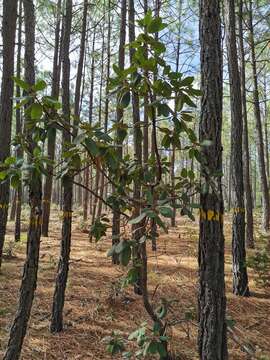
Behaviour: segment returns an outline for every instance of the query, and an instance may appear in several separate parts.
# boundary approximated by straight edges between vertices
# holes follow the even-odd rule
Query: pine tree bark
[[[57,5],[55,36],[54,54],[53,61],[52,87],[51,96],[58,100],[59,94],[60,74],[61,70],[60,59],[60,38],[61,16],[62,0],[58,0]],[[53,176],[53,165],[47,165],[47,170],[48,174],[45,179],[44,189],[43,208],[42,230],[42,234],[44,237],[48,237],[49,229],[50,213],[52,196]],[[48,136],[47,154],[48,158],[54,161],[55,157],[56,130],[57,129],[52,126],[49,131]]]
[[[265,142],[265,146],[266,160],[265,158],[266,164],[266,171],[268,182],[268,184],[270,179],[269,156],[269,142],[268,123],[268,117],[267,98],[267,83],[266,72],[264,75],[263,85],[264,95],[264,126]]]
[[[38,171],[33,170],[30,177],[29,190],[30,220],[27,238],[27,250],[20,290],[18,310],[17,310],[13,324],[11,328],[8,345],[4,360],[15,360],[19,359],[24,338],[26,333],[28,321],[30,316],[37,281],[37,277],[39,257],[39,252],[41,231],[42,199],[42,188],[41,177]],[[32,0],[23,0],[24,12],[25,34],[25,81],[32,86],[35,82],[35,70],[34,66],[35,52],[35,21],[34,4]],[[33,139],[31,131],[25,130],[29,145],[29,162],[32,163],[34,156],[34,150],[37,145]],[[26,116],[26,129],[28,129],[27,122],[32,120]]]
[[[222,192],[221,179],[219,176],[216,180],[216,191],[205,191],[200,196],[201,210],[200,219],[199,254],[199,286],[198,305],[199,327],[198,338],[199,358],[205,360],[224,360],[228,358],[227,349],[226,322],[225,318],[226,310],[226,303],[224,277],[224,245],[223,222],[224,206]],[[202,0],[200,4],[200,33],[201,55],[201,87],[202,93],[199,132],[200,141],[207,139],[212,141],[211,145],[202,149],[204,160],[201,165],[201,183],[209,183],[208,173],[222,172],[222,149],[221,140],[222,118],[222,64],[221,35],[220,2],[216,0]]]
[[[89,124],[91,125],[93,121],[93,105],[94,89],[95,67],[95,60],[94,53],[95,49],[96,33],[96,28],[94,28],[92,43],[91,54],[92,54],[91,65],[91,77],[90,82],[89,101],[89,105],[88,114]],[[86,189],[84,192],[83,209],[83,215],[84,221],[86,221],[88,216],[88,204],[89,202],[90,213],[92,213],[92,194],[90,194],[90,204],[89,201],[89,193]],[[90,186],[92,190],[92,166],[88,166],[86,170],[85,177],[86,185],[88,188],[89,184],[89,178],[91,179],[91,183]]]
[[[126,0],[121,0],[121,17],[120,36],[120,40],[118,54],[118,66],[120,70],[124,69],[125,63],[125,51],[126,29],[126,8],[127,4]],[[112,228],[112,243],[113,245],[119,242],[120,238],[120,219],[121,219],[119,211],[113,211]],[[123,115],[124,113],[122,108],[118,106],[116,112],[116,122],[119,123],[123,120]],[[118,142],[118,157],[121,161],[123,154],[122,144]],[[113,263],[118,263],[118,258],[114,255],[112,259]]]
[[[63,327],[63,312],[65,297],[65,293],[68,275],[70,254],[71,240],[72,214],[73,184],[73,178],[71,174],[67,174],[62,178],[63,200],[63,211],[62,232],[62,236],[60,254],[53,301],[51,322],[50,329],[53,333],[62,331]],[[72,15],[72,0],[67,0],[66,5],[65,22],[64,29],[62,63],[62,103],[63,115],[66,122],[66,128],[63,132],[63,152],[68,147],[71,142],[70,125],[70,60],[69,56]]]
[[[232,222],[232,260],[233,282],[233,293],[242,296],[249,296],[248,279],[246,265],[245,236],[245,218],[244,195],[243,168],[242,143],[243,135],[243,121],[241,95],[241,85],[238,66],[238,62],[236,42],[235,21],[235,11],[236,9],[234,0],[225,0],[225,14],[228,66],[229,70],[230,90],[231,116],[231,149],[232,171],[232,180],[234,195],[233,199],[234,203]]]
[[[259,97],[258,82],[257,65],[255,51],[254,33],[253,22],[253,11],[252,0],[250,0],[249,3],[248,15],[249,19],[249,30],[250,34],[249,38],[249,42],[251,54],[251,61],[253,80],[253,96],[254,114],[256,122],[257,142],[259,170],[260,174],[262,191],[263,220],[262,224],[264,231],[269,231],[270,221],[270,213],[269,192],[269,188],[267,178],[265,162],[265,151],[264,147],[262,126],[260,106]]]
[[[14,238],[16,242],[20,241],[21,235],[21,220],[22,198],[22,185],[21,180],[18,185],[16,197],[16,204],[15,225]],[[21,60],[22,38],[22,0],[19,1],[18,25],[18,38],[16,68],[16,74],[17,78],[21,78]],[[23,127],[21,113],[21,109],[17,107],[16,112],[16,133],[19,134],[22,132]],[[18,158],[23,158],[23,150],[19,147],[16,154]],[[21,93],[20,86],[16,86],[16,97],[20,99]]]
[[[254,248],[254,236],[253,213],[252,187],[250,177],[250,157],[249,150],[248,127],[247,115],[246,96],[246,87],[245,64],[245,59],[243,35],[243,1],[241,0],[239,2],[238,20],[239,38],[240,71],[241,85],[241,91],[243,119],[243,168],[244,180],[245,198],[246,220],[246,246],[250,248]]]
[[[134,156],[139,167],[143,166],[142,165],[142,155],[143,151],[142,146],[142,133],[140,125],[140,108],[139,97],[134,91],[132,94],[132,108],[134,143]],[[141,263],[142,255],[141,253],[142,249],[145,245],[140,245],[139,241],[142,235],[143,223],[133,224],[132,228],[133,238],[136,242],[136,246],[133,253],[133,262],[135,266],[139,263],[141,267]],[[129,38],[129,42],[132,43],[135,39],[135,15],[134,0],[128,0],[128,12]],[[137,200],[141,198],[141,186],[140,182],[136,180],[133,186],[133,197]],[[141,270],[139,273],[140,275],[138,281],[134,285],[134,292],[139,295],[142,295],[142,281]],[[136,204],[133,211],[133,217],[139,216],[141,209],[139,204]],[[133,63],[134,49],[130,48],[130,63]],[[145,251],[146,265],[147,263],[147,252]]]
[[[171,219],[171,226],[174,227],[176,226],[176,209],[175,207],[176,203],[174,198],[175,194],[175,158],[176,152],[175,145],[172,145],[171,164],[170,174],[171,176],[171,183],[173,200],[172,201],[173,215]],[[178,29],[177,40],[176,61],[176,72],[180,71],[179,70],[180,56],[181,38],[182,20],[182,0],[179,0],[179,7],[178,12],[179,10],[178,21]]]
[[[3,11],[2,32],[3,44],[2,55],[3,59],[2,70],[1,96],[0,103],[0,163],[4,162],[5,159],[10,156],[11,128],[12,124],[13,84],[12,76],[14,75],[14,58],[15,36],[16,28],[17,6],[17,0],[3,0]],[[5,239],[9,200],[10,185],[8,181],[0,184],[0,268],[1,268],[3,248]]]
[[[110,46],[111,38],[111,1],[109,0],[108,3],[108,22],[107,43],[107,54],[106,75],[106,90],[104,113],[104,131],[106,134],[108,129],[109,109],[109,80],[110,76],[111,58],[111,44]],[[105,178],[103,173],[101,176],[101,188],[100,195],[103,199],[103,195],[105,191],[105,198],[107,195],[107,186],[103,186],[105,185]],[[101,200],[99,200],[98,207],[98,217],[100,217],[102,212],[102,208],[103,204]]]

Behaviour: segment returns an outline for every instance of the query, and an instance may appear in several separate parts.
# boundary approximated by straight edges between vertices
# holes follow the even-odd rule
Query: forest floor
[[[75,216],[69,278],[67,286],[64,314],[65,328],[62,333],[55,335],[50,334],[49,329],[50,314],[56,269],[58,260],[61,222],[57,210],[53,214],[50,238],[42,238],[38,282],[29,328],[24,342],[22,360],[58,360],[93,359],[100,360],[111,359],[106,350],[106,346],[102,340],[114,330],[120,332],[125,338],[143,322],[148,319],[139,296],[134,295],[131,287],[121,290],[119,282],[127,270],[117,266],[111,266],[111,259],[106,256],[110,244],[110,236],[96,244],[89,242],[88,235],[80,230],[80,214],[75,212]],[[175,300],[170,318],[180,319],[179,324],[169,329],[170,349],[182,359],[198,359],[196,343],[197,329],[196,317],[197,275],[197,259],[198,225],[184,218],[179,218],[177,227],[170,230],[168,234],[160,234],[158,242],[158,250],[155,254],[149,249],[149,290],[154,302],[163,297],[170,300]],[[230,216],[225,216],[226,258],[227,315],[234,323],[232,331],[229,335],[229,348],[230,360],[247,359],[270,359],[270,289],[259,288],[256,284],[254,272],[249,271],[251,298],[242,298],[232,295],[230,242],[231,236],[230,227]],[[6,251],[11,248],[13,256],[4,259],[0,276],[0,357],[2,358],[7,342],[9,331],[16,309],[26,243],[26,232],[22,236],[22,243],[13,245],[13,223],[8,223],[8,239],[6,243]],[[259,234],[257,224],[256,237],[258,243],[264,238]],[[256,356],[249,357],[246,353],[256,349]],[[24,230],[27,223],[25,215]]]

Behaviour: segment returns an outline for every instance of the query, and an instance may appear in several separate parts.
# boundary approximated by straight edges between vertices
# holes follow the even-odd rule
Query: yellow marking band
[[[233,212],[236,213],[245,213],[245,208],[233,208]]]
[[[201,209],[200,212],[200,214],[201,220],[214,221],[223,222],[223,214],[222,214],[219,212],[213,210],[209,210],[205,211]]]
[[[5,203],[7,204],[3,203],[5,204],[0,204],[0,209],[8,209],[9,204]]]
[[[62,217],[65,218],[72,218],[72,211],[63,211]]]
[[[30,224],[34,226],[37,226],[42,225],[42,218],[40,217],[35,217],[37,218],[31,219]]]
[[[48,203],[49,205],[50,202],[51,201],[47,199],[43,199],[42,202],[44,203]]]

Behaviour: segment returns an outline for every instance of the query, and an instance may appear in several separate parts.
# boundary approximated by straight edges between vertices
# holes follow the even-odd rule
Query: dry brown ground
[[[65,307],[65,329],[60,335],[52,335],[48,330],[55,274],[59,249],[60,231],[60,221],[55,211],[50,238],[42,238],[38,285],[34,302],[30,324],[23,346],[22,359],[27,360],[59,360],[92,359],[101,360],[110,359],[101,340],[113,330],[119,330],[125,336],[148,318],[139,297],[133,294],[132,289],[126,289],[118,294],[117,282],[126,271],[120,267],[112,266],[110,259],[106,255],[110,241],[110,237],[98,244],[90,244],[87,236],[78,229],[79,217],[75,222],[73,234],[71,260]],[[177,228],[170,230],[168,234],[160,234],[157,254],[149,252],[149,286],[150,294],[155,293],[154,302],[163,297],[177,300],[173,308],[174,313],[169,316],[182,320],[187,312],[196,313],[197,269],[197,225],[185,219],[179,219]],[[226,237],[226,276],[228,307],[228,316],[235,320],[235,341],[229,336],[229,345],[230,359],[249,359],[248,355],[241,349],[241,345],[247,344],[256,350],[256,359],[270,359],[270,290],[255,288],[254,275],[250,271],[250,286],[253,296],[249,298],[239,298],[231,294],[230,224],[227,218],[225,223]],[[7,341],[9,330],[16,308],[24,255],[26,234],[24,233],[22,242],[13,249],[15,257],[11,259],[5,259],[0,276],[0,356],[2,358]],[[182,322],[170,330],[171,349],[179,355],[179,359],[198,359],[196,351],[196,335],[197,331],[196,320],[189,322]],[[9,224],[9,238],[11,242],[13,224]]]

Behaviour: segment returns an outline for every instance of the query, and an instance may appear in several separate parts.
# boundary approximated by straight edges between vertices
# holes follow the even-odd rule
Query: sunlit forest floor
[[[126,270],[118,266],[111,266],[111,260],[106,254],[110,246],[110,236],[96,244],[89,242],[88,235],[80,230],[80,213],[75,211],[75,216],[69,277],[64,311],[65,327],[64,331],[58,335],[53,335],[48,331],[60,241],[60,229],[61,223],[58,212],[54,210],[50,238],[42,238],[38,284],[30,324],[23,348],[22,359],[26,360],[35,359],[39,360],[112,359],[106,352],[106,346],[102,340],[106,336],[110,335],[113,330],[118,330],[125,337],[148,318],[139,296],[134,295],[131,287],[122,289],[119,284]],[[163,297],[169,300],[175,300],[172,304],[172,310],[169,314],[169,319],[177,319],[178,324],[169,329],[170,349],[181,359],[197,359],[196,346],[197,325],[196,320],[197,265],[198,224],[179,217],[177,228],[171,229],[168,234],[160,234],[158,242],[158,251],[154,254],[149,248],[149,286],[150,296],[156,304]],[[226,275],[228,315],[233,334],[229,333],[229,345],[230,359],[270,359],[270,290],[257,287],[254,273],[250,271],[250,288],[253,296],[249,298],[240,298],[231,294],[230,218],[226,215],[225,222],[226,246]],[[0,280],[0,357],[2,358],[7,341],[10,327],[16,308],[23,264],[26,241],[26,232],[22,236],[22,243],[13,245],[13,223],[8,224],[8,240],[6,244],[6,252],[10,251],[13,255],[4,259]],[[259,234],[257,223],[256,238],[258,243],[266,240]],[[256,357],[249,357],[246,351],[256,351]],[[23,230],[27,228],[26,215]]]

